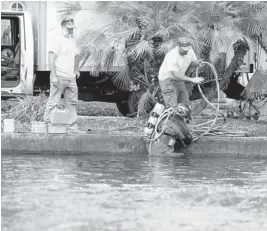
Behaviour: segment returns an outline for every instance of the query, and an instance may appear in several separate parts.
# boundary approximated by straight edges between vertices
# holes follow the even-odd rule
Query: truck
[[[49,79],[50,73],[48,62],[48,51],[49,43],[53,42],[52,31],[60,31],[60,20],[57,16],[57,11],[60,6],[60,2],[38,1],[33,1],[19,2],[9,1],[7,2],[1,2],[1,99],[7,99],[18,95],[25,94],[36,95],[43,91],[48,94],[50,83]],[[114,84],[113,77],[121,67],[119,64],[106,69],[102,68],[96,77],[92,72],[92,67],[89,63],[85,63],[80,70],[81,75],[77,82],[79,95],[78,96],[79,100],[86,101],[99,101],[116,103],[118,109],[121,114],[125,116],[134,116],[137,110],[138,94],[133,91],[120,89]],[[107,20],[97,12],[93,2],[89,4],[88,10],[85,9],[79,16],[75,17],[75,23],[77,26],[77,30],[83,31],[84,19],[90,22],[91,29],[99,28],[107,23]]]

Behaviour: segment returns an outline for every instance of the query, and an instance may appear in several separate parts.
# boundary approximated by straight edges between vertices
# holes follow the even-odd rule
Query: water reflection
[[[52,155],[19,155],[3,154],[2,159],[2,230],[162,230],[222,230],[267,230],[267,161],[263,159],[235,159],[227,157],[219,158],[161,157],[136,156],[80,155],[71,156],[67,155],[56,156]]]

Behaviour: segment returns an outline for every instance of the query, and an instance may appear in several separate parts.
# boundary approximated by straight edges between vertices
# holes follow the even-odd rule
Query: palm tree
[[[97,31],[85,30],[78,40],[79,45],[83,51],[82,65],[89,58],[94,64],[95,72],[104,67],[109,68],[116,62],[121,64],[122,68],[114,78],[114,83],[123,90],[127,90],[133,85],[138,85],[142,94],[139,101],[138,110],[140,114],[149,111],[157,101],[161,101],[160,92],[157,82],[157,74],[161,63],[165,54],[177,45],[176,41],[180,37],[187,37],[192,43],[197,54],[213,64],[216,68],[221,78],[221,89],[226,89],[232,75],[240,66],[248,49],[255,50],[257,42],[262,34],[266,29],[266,2],[260,2],[98,2],[98,9],[110,18],[110,24]],[[83,5],[78,2],[64,3],[58,14],[62,15],[82,10]],[[211,84],[206,87],[206,92],[209,98],[216,96],[215,84]],[[198,100],[198,107],[195,107],[194,114],[197,114],[207,106],[203,100]],[[201,69],[202,73],[209,78],[213,77],[209,70]],[[188,88],[192,90],[193,86],[189,84]],[[119,46],[123,48],[119,50],[115,48]],[[191,74],[195,72],[191,70]]]

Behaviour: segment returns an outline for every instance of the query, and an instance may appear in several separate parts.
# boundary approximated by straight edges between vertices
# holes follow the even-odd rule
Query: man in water
[[[191,111],[190,107],[186,104],[181,103],[176,107],[177,113],[172,114],[167,121],[163,120],[159,122],[158,130],[157,133],[161,133],[163,129],[162,135],[156,140],[151,140],[147,145],[148,153],[152,155],[171,155],[175,153],[179,148],[188,146],[192,142],[192,137],[187,126],[185,122],[191,115]],[[152,137],[153,138],[156,136]]]

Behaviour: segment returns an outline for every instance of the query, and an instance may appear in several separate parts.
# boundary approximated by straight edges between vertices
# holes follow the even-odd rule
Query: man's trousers
[[[77,112],[76,108],[78,100],[78,90],[77,86],[76,79],[67,80],[65,79],[61,79],[61,85],[58,86],[50,85],[50,93],[44,114],[44,121],[46,122],[50,122],[51,114],[52,110],[58,105],[61,99],[62,93],[64,96],[64,103],[65,109],[69,110],[69,120],[68,124],[71,125],[75,123],[77,119]]]
[[[171,107],[175,108],[180,103],[185,103],[189,105],[190,105],[190,102],[187,90],[184,82],[173,79],[168,78],[168,79],[161,81],[159,81],[159,83],[162,93],[164,101],[167,107]]]

